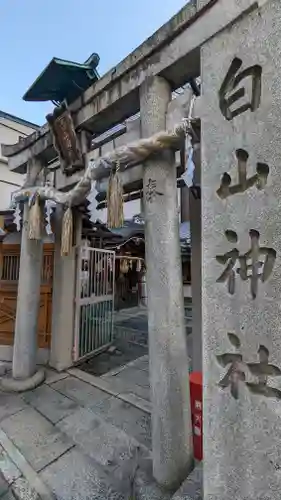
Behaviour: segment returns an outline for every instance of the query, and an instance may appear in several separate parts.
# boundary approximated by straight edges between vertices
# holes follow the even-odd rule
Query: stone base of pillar
[[[30,377],[25,379],[5,378],[1,380],[0,385],[0,389],[11,392],[24,392],[35,388],[45,381],[45,370],[41,369],[36,371],[34,375]]]

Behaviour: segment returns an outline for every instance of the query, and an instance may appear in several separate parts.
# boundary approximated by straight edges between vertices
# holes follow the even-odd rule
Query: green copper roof
[[[24,101],[53,101],[61,103],[65,99],[68,104],[72,102],[96,81],[100,78],[96,68],[99,62],[99,58],[98,54],[92,54],[88,60],[82,64],[55,58],[54,57],[23,96]]]

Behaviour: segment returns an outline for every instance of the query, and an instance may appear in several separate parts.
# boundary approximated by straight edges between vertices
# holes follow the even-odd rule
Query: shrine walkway
[[[123,309],[114,313],[114,345],[116,349],[109,350],[95,357],[89,359],[81,363],[80,369],[86,372],[97,376],[101,376],[108,372],[126,364],[138,358],[148,354],[148,325],[147,308],[144,306],[138,306],[130,308]],[[187,342],[188,352],[192,354],[192,306],[190,302],[185,303],[185,322],[187,337]]]
[[[66,500],[124,499],[179,500],[201,500],[202,469],[197,467],[179,492],[173,496],[162,491],[152,478],[151,461],[150,405],[149,396],[148,356],[145,355],[100,377],[97,377],[76,368],[60,374],[47,369],[47,378],[43,385],[32,391],[19,395],[0,392],[0,500],[11,500],[15,498],[23,500],[53,499]]]

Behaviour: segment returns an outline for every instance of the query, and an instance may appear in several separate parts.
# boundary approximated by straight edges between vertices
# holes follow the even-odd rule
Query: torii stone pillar
[[[44,380],[44,370],[36,371],[37,343],[38,319],[40,303],[40,290],[43,252],[43,245],[42,241],[30,240],[28,237],[28,227],[29,207],[27,201],[24,205],[22,225],[20,264],[15,328],[12,373],[12,378],[2,380],[2,385],[7,389],[21,392],[33,388]],[[30,164],[27,169],[37,168],[33,160],[32,167]],[[31,175],[29,169],[27,175]]]
[[[152,407],[152,432],[153,470],[154,476],[159,483],[168,488],[176,487],[187,475],[192,466],[193,458],[189,387],[188,360],[185,335],[182,278],[179,233],[179,221],[177,203],[176,171],[174,154],[167,150],[145,163],[143,184],[144,188],[146,256],[147,274],[150,376]],[[146,79],[140,90],[140,104],[142,136],[147,137],[166,128],[166,110],[171,97],[170,85],[161,77]]]
[[[50,359],[50,365],[58,371],[64,370],[70,367],[73,362],[73,354],[75,319],[74,309],[75,305],[74,301],[75,293],[75,284],[77,268],[76,253],[76,247],[81,244],[82,226],[82,214],[77,211],[73,213],[74,225],[75,245],[68,256],[61,256],[61,240],[63,213],[63,207],[57,205],[54,216],[55,222],[55,243],[54,266],[52,308],[52,335]]]

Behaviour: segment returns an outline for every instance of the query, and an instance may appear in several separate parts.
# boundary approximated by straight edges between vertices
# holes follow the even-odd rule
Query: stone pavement
[[[114,322],[115,338],[138,342],[138,344],[148,345],[148,314],[147,307],[140,305],[139,306],[127,309],[123,309],[114,313]],[[186,298],[185,303],[185,325],[187,336],[192,332],[192,305]]]
[[[60,374],[47,369],[46,383],[34,390],[20,395],[0,392],[0,500],[10,500],[17,498],[22,500],[55,499],[63,500],[110,499],[138,499],[167,500],[172,498],[171,494],[162,491],[156,484],[152,477],[148,361],[148,356],[144,356],[99,378],[76,369]],[[198,484],[188,489],[194,492],[194,496],[181,496],[176,499],[201,500],[196,494]]]

